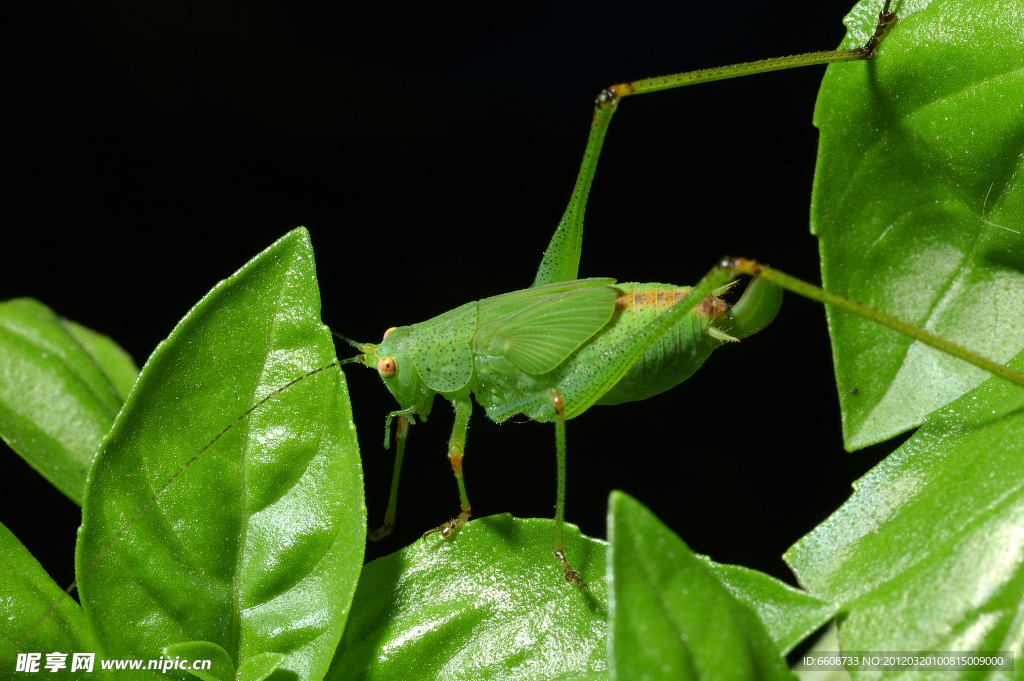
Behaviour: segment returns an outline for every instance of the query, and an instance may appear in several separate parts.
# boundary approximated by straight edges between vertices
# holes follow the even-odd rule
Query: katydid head
[[[410,339],[411,328],[407,326],[388,329],[380,345],[361,344],[362,358],[361,363],[377,371],[385,385],[397,400],[402,409],[412,408],[414,414],[422,418],[429,414],[435,393],[421,380],[412,357]]]

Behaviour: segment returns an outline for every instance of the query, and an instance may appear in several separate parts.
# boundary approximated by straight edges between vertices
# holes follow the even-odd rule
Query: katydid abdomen
[[[596,405],[611,405],[643,400],[669,390],[687,379],[701,367],[713,350],[727,342],[741,339],[760,331],[773,321],[781,306],[782,290],[756,278],[747,287],[735,306],[729,306],[717,297],[708,296],[687,315],[649,345],[618,383],[596,401]],[[594,353],[595,361],[602,351],[614,345],[619,335],[638,332],[683,299],[691,288],[660,284],[621,284],[616,287],[622,292],[616,302],[616,320],[579,354]]]
[[[614,285],[613,313],[610,320],[566,359],[552,370],[539,374],[530,374],[503,354],[488,354],[485,349],[486,343],[474,343],[474,366],[473,393],[494,421],[503,421],[511,415],[496,409],[554,388],[571,395],[572,387],[582,368],[598,365],[609,350],[623,343],[684,297],[690,288],[664,284],[632,282]],[[725,313],[728,305],[715,298],[694,309],[651,344],[612,389],[599,398],[595,404],[613,404],[644,399],[674,387],[693,374],[723,341],[709,336],[708,331],[714,318]],[[534,420],[547,421],[552,417],[545,404],[539,404],[524,413]],[[570,399],[566,405],[566,417],[570,418],[585,411]]]
[[[712,321],[727,311],[727,305],[717,297],[705,301],[653,342],[614,387],[597,400],[597,405],[611,405],[646,399],[666,391],[684,381],[699,369],[714,350],[725,342],[708,334]],[[580,350],[577,361],[591,362],[598,361],[603,351],[649,324],[684,297],[690,288],[663,284],[626,283],[615,287],[621,292],[616,301],[616,311],[612,322],[589,344]]]

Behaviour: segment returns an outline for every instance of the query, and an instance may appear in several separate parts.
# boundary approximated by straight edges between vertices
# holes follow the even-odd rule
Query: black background
[[[159,2],[33,3],[7,25],[16,57],[8,61],[8,122],[3,134],[7,184],[0,299],[32,295],[65,316],[116,338],[140,363],[205,292],[295,225],[308,226],[317,255],[325,323],[357,340],[376,341],[387,327],[421,321],[471,300],[528,286],[571,191],[586,140],[594,95],[613,82],[837,46],[849,0],[794,4],[762,2],[419,3],[412,9],[379,3]],[[569,423],[568,519],[590,535],[604,537],[607,493],[622,488],[647,505],[697,551],[795,581],[779,556],[847,498],[851,483],[893,447],[844,453],[824,313],[820,305],[788,296],[778,320],[763,333],[717,352],[694,378],[659,398],[617,407],[597,407]],[[817,136],[810,119],[824,67],[813,67],[626,99],[612,123],[589,204],[580,275],[692,284],[724,253],[754,257],[816,282],[817,246],[807,227]],[[555,492],[553,427],[534,423],[493,425],[478,410],[470,428],[464,471],[475,515],[552,516]],[[396,550],[458,511],[458,497],[445,454],[452,411],[439,400],[430,421],[411,429],[395,534],[368,549],[368,559]],[[62,585],[70,582],[77,508],[4,447],[0,517]],[[380,446],[384,416],[395,404],[373,371],[346,368],[362,450],[370,527],[382,522],[393,458]]]

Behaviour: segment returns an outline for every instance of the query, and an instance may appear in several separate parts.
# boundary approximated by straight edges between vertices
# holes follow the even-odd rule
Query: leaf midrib
[[[229,645],[227,649],[235,666],[239,667],[238,653],[241,615],[241,596],[240,591],[241,577],[239,573],[246,547],[251,516],[248,511],[247,465],[251,444],[251,418],[245,418],[242,434],[243,441],[239,468],[240,508],[242,513],[241,534],[236,550],[232,580],[232,607]],[[267,364],[278,328],[281,316],[279,312],[285,291],[290,288],[295,265],[295,255],[291,254],[289,268],[282,276],[282,281],[272,305],[271,323],[267,335],[259,380],[254,382],[248,401],[250,406],[254,403],[257,390],[264,382],[267,372]]]

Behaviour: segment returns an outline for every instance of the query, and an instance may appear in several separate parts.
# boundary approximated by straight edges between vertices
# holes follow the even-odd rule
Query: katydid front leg
[[[410,415],[399,413],[396,438],[397,442],[396,456],[388,504],[383,526],[369,533],[369,540],[378,541],[389,535],[393,528],[396,517],[397,496],[401,470],[410,422]],[[389,423],[386,431],[390,433]]]
[[[458,397],[454,399],[455,419],[450,439],[448,456],[458,485],[461,505],[461,512],[456,518],[424,533],[423,537],[439,531],[444,537],[450,537],[454,532],[468,521],[471,515],[471,508],[466,491],[463,476],[462,465],[468,422],[472,412],[472,403],[469,394]]]

